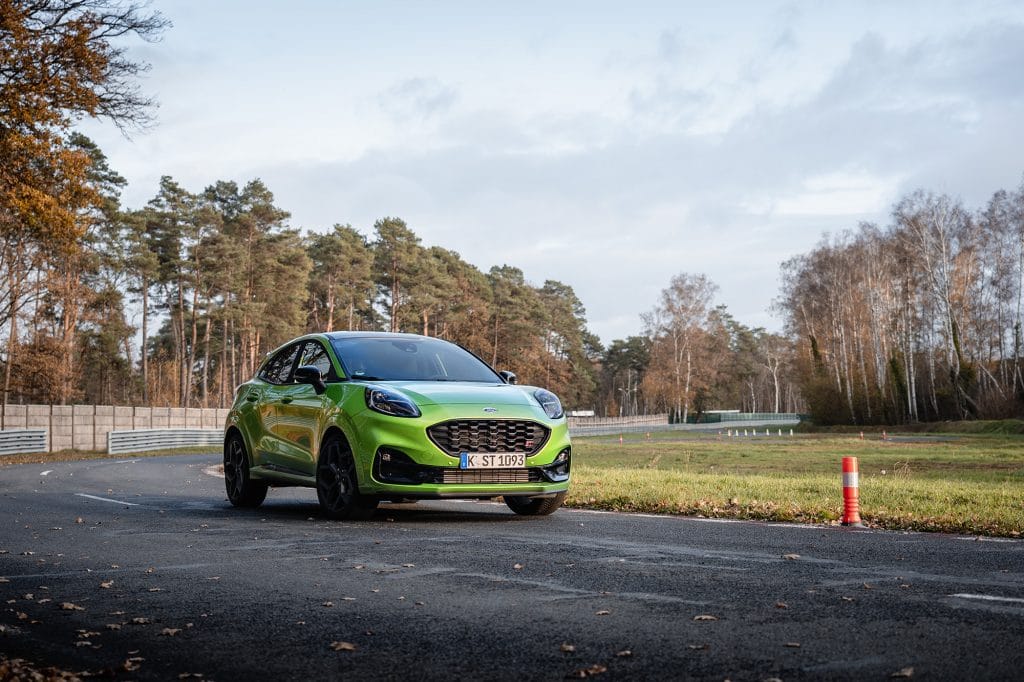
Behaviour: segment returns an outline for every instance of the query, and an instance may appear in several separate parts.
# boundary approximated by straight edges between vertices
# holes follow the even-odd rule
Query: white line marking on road
[[[1004,597],[992,595],[961,593],[950,595],[955,598],[988,601],[1015,603],[1019,603],[1024,604],[1024,599],[1020,598]]]
[[[111,499],[92,495],[83,493],[77,493],[74,495],[81,497],[92,499],[94,500],[112,503],[130,506],[141,506],[137,503],[135,503],[124,501]]]
[[[136,463],[139,461],[136,459],[131,459],[127,460],[121,460],[114,462],[117,464],[132,463]]]
[[[1003,543],[1009,543],[1011,544],[1020,542],[1020,540],[1009,538],[990,537],[978,536],[963,536],[955,538],[962,541],[984,542]]]
[[[46,476],[51,473],[52,473],[52,470],[47,470],[40,473],[40,476]]]

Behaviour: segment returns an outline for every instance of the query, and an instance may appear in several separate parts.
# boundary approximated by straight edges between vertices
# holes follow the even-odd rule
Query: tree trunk
[[[142,329],[141,350],[142,390],[142,401],[144,405],[149,405],[148,379],[148,357],[147,344],[148,322],[148,299],[149,287],[148,280],[144,277],[141,282],[142,292]]]

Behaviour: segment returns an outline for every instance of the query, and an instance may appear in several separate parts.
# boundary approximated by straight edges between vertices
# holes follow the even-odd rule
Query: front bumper
[[[360,490],[365,494],[413,498],[482,498],[506,495],[529,496],[549,496],[568,490],[571,462],[571,448],[565,419],[548,420],[540,409],[504,407],[502,417],[511,420],[530,420],[541,424],[550,431],[541,449],[526,457],[525,467],[513,469],[459,469],[459,457],[445,453],[428,435],[427,429],[446,420],[476,418],[480,411],[472,407],[456,412],[441,408],[425,409],[422,418],[402,419],[367,411],[353,417],[355,430],[361,438],[353,444],[359,469]]]

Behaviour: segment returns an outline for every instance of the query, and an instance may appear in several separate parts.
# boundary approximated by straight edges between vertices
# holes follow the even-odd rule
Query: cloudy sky
[[[84,126],[130,183],[124,203],[140,207],[155,193],[159,177],[167,173],[195,192],[218,179],[264,179],[297,228],[319,231],[347,222],[369,235],[380,216],[401,216],[427,245],[450,247],[484,271],[497,264],[515,264],[535,285],[552,278],[571,284],[587,308],[590,327],[606,342],[641,331],[640,313],[651,308],[674,273],[703,271],[721,287],[717,300],[748,325],[779,328],[768,309],[777,293],[779,263],[814,246],[826,230],[835,233],[867,220],[885,223],[893,200],[919,186],[951,194],[978,208],[999,188],[1016,188],[1024,174],[1024,4],[1017,2],[550,2],[478,3],[153,0],[174,25],[157,44],[132,46],[133,54],[153,64],[143,88],[160,101],[157,128],[126,140],[108,125]]]

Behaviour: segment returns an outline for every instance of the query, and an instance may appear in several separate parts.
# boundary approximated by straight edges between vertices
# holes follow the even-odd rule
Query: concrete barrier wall
[[[229,410],[218,408],[192,408],[136,407],[81,405],[7,405],[4,411],[4,430],[24,429],[46,430],[49,452],[73,448],[82,450],[101,451],[107,449],[107,434],[112,431],[122,431],[157,428],[168,429],[222,429]]]

